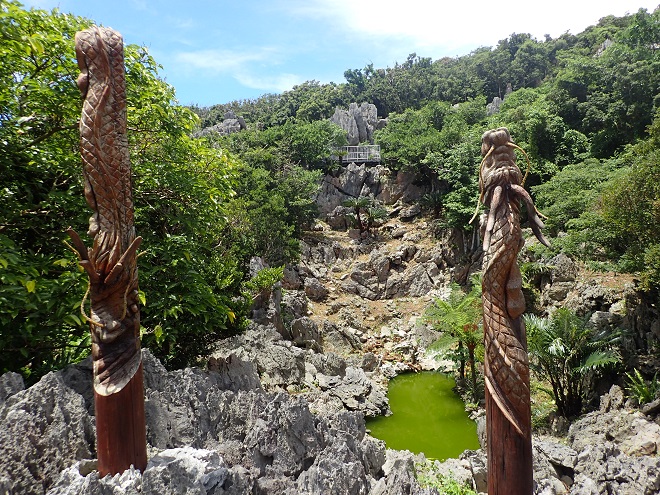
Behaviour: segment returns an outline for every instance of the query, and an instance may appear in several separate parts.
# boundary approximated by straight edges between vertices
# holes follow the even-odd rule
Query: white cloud
[[[271,66],[276,58],[277,50],[270,48],[256,48],[247,52],[242,52],[235,50],[209,49],[177,53],[174,57],[175,62],[191,68],[204,70],[209,72],[218,73],[232,72],[245,67],[250,64],[259,63],[267,63]]]
[[[187,72],[194,70],[215,76],[230,76],[246,87],[271,92],[282,92],[290,89],[295,85],[303,82],[304,78],[298,75],[286,72],[277,73],[280,57],[278,50],[272,47],[263,47],[246,52],[240,52],[236,50],[227,50],[213,49],[184,52],[180,52],[174,56],[174,61],[179,69],[183,69]]]
[[[289,0],[281,6],[287,8],[295,15],[332,21],[334,27],[341,27],[355,35],[375,40],[403,41],[412,48],[451,49],[467,46],[491,46],[515,32],[529,33],[541,40],[546,33],[555,38],[567,31],[577,34],[590,25],[596,24],[600,17],[607,15],[622,15],[635,12],[641,7],[653,10],[657,5],[657,0],[556,0],[552,2],[532,2],[528,0],[515,0],[498,4],[491,1],[479,0],[468,1],[388,0]]]
[[[265,77],[262,75],[257,76],[244,73],[238,73],[233,75],[243,85],[251,88],[268,92],[272,92],[279,93],[290,90],[296,85],[300,84],[306,80],[304,78],[295,74],[283,73]]]

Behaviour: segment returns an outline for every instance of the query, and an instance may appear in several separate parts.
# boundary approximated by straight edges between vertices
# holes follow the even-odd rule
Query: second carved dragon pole
[[[76,34],[76,54],[81,73],[77,82],[84,98],[80,127],[85,197],[93,212],[89,222],[89,235],[93,240],[93,246],[87,249],[75,230],[68,231],[83,267],[89,276],[90,324],[92,349],[98,464],[99,475],[121,473],[132,465],[143,472],[147,465],[143,378],[139,333],[140,322],[136,252],[141,240],[134,230],[131,171],[126,133],[126,104],[123,41],[119,33],[107,28],[92,27]]]
[[[484,321],[486,405],[487,419],[488,495],[532,495],[533,489],[530,390],[530,379],[525,327],[521,316],[525,309],[521,273],[517,263],[517,255],[524,243],[519,220],[520,202],[524,202],[533,232],[542,243],[549,245],[540,230],[543,226],[531,198],[522,185],[523,177],[515,162],[514,145],[506,127],[484,132],[481,151],[483,158],[480,174],[481,198],[487,209],[481,220],[484,255],[483,261],[482,292]]]

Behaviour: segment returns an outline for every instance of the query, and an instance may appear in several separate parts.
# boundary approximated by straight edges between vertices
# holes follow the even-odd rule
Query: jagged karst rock
[[[147,493],[158,493],[164,495],[177,495],[183,493],[190,494],[197,493],[201,494],[212,493],[223,486],[228,476],[228,469],[223,460],[216,452],[204,449],[196,449],[189,447],[165,450],[150,459],[142,478],[142,490]]]
[[[386,452],[386,460],[383,466],[384,477],[379,479],[370,493],[370,495],[430,495],[438,492],[434,490],[422,488],[417,480],[415,476],[415,457],[410,451],[399,451],[388,449]]]
[[[253,362],[241,360],[239,357],[232,353],[225,357],[210,357],[208,364],[208,369],[217,373],[219,385],[223,389],[235,391],[244,390],[261,389],[261,383]]]
[[[302,285],[302,281],[296,269],[290,265],[286,265],[283,272],[282,288],[289,290],[295,290],[299,289]]]
[[[352,102],[347,110],[337,107],[330,121],[336,124],[346,131],[349,145],[354,146],[363,143],[367,143],[373,144],[373,134],[374,130],[383,128],[386,124],[385,119],[378,119],[377,114],[377,107],[373,104],[364,102],[360,105]]]
[[[486,109],[487,115],[492,115],[496,113],[499,113],[501,105],[504,101],[499,97],[497,96],[493,98],[492,102],[487,104]]]
[[[78,495],[82,494],[89,495],[137,495],[141,493],[149,493],[142,490],[142,476],[140,472],[132,467],[120,474],[99,478],[98,473],[94,467],[91,472],[86,466],[87,462],[80,461],[62,471],[57,481],[48,491],[46,495]]]
[[[9,397],[0,407],[0,474],[10,481],[11,493],[32,494],[42,494],[58,478],[60,471],[76,461],[94,457],[95,436],[92,418],[88,414],[84,399],[65,384],[60,374],[49,373],[33,386]]]
[[[297,345],[320,351],[322,350],[322,337],[317,324],[315,321],[307,317],[302,317],[294,320],[291,324],[291,333],[293,341]]]
[[[386,205],[392,205],[398,202],[414,205],[428,190],[428,185],[417,183],[418,178],[414,173],[399,171],[392,177],[393,173],[383,165],[371,166],[363,164],[348,163],[337,175],[325,175],[316,197],[316,202],[319,209],[319,217],[326,222],[332,229],[345,229],[351,226],[349,216],[351,209],[343,206],[344,201],[362,196],[374,198]]]
[[[242,116],[236,116],[233,111],[229,110],[224,115],[223,121],[217,124],[205,128],[195,134],[196,137],[201,137],[216,133],[224,136],[227,135],[238,132],[247,128],[247,124]]]
[[[368,416],[376,416],[386,414],[389,410],[388,400],[385,391],[381,388],[375,386],[367,377],[363,369],[354,367],[348,367],[342,381],[335,386],[328,389],[330,394],[340,399],[347,409],[363,411]]]
[[[292,290],[285,290],[282,301],[282,312],[285,322],[291,322],[296,319],[305,316],[307,316],[309,307],[307,298],[304,291]]]
[[[315,301],[321,301],[325,299],[328,295],[328,291],[326,287],[316,278],[312,277],[307,277],[304,281],[304,289],[305,293],[310,300]]]
[[[147,435],[151,456],[144,474],[131,469],[120,475],[100,479],[87,459],[92,457],[88,441],[93,438],[93,418],[87,413],[84,398],[65,385],[60,374],[48,374],[39,384],[13,396],[1,408],[3,419],[12,418],[16,420],[29,404],[31,421],[51,427],[59,425],[57,438],[48,439],[57,449],[51,450],[44,438],[39,445],[47,455],[24,448],[32,439],[3,424],[3,434],[14,434],[14,443],[26,454],[19,466],[2,458],[2,472],[19,481],[10,487],[16,493],[43,493],[49,486],[52,494],[134,494],[205,493],[227,494],[258,493],[321,494],[330,486],[337,493],[366,493],[382,474],[385,457],[383,443],[366,435],[362,413],[343,411],[322,417],[312,414],[305,399],[282,393],[266,393],[261,388],[228,390],[221,373],[190,369],[168,372],[148,352],[144,350]],[[339,356],[312,353],[315,367],[339,377],[339,385],[346,388],[356,373],[363,380],[364,371],[347,369]],[[20,470],[30,455],[34,473],[47,473],[47,477],[37,481]],[[225,360],[226,369],[244,367],[245,362]],[[62,413],[65,404],[69,406],[70,418]],[[70,449],[62,452],[62,438]],[[10,443],[3,438],[2,448],[6,450]],[[344,372],[349,375],[348,383],[342,383]],[[245,386],[253,386],[252,380],[244,380]],[[19,420],[13,422],[19,426],[26,423]]]
[[[620,402],[616,397],[621,390],[613,387],[610,394],[611,398],[602,400],[602,410],[585,415],[570,426],[568,437],[569,446],[578,453],[574,469],[575,475],[571,493],[593,493],[598,494],[617,493],[656,494],[660,489],[660,460],[655,454],[658,450],[660,438],[660,426],[642,414],[617,407]]]
[[[578,271],[578,266],[573,260],[564,253],[560,253],[549,261],[549,264],[554,267],[550,273],[551,283],[561,282],[571,282],[575,281]]]
[[[355,334],[349,331],[343,326],[340,327],[329,321],[325,320],[323,323],[323,347],[327,350],[333,350],[342,353],[348,353],[362,348],[361,343]]]
[[[399,213],[399,218],[404,221],[410,221],[421,213],[421,209],[420,204],[416,203],[402,209]]]

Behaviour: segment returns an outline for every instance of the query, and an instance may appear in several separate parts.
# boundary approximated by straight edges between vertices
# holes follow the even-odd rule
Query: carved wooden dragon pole
[[[529,367],[525,328],[521,315],[525,310],[521,273],[517,263],[517,254],[524,243],[519,222],[520,201],[525,204],[532,231],[543,244],[549,245],[541,232],[543,224],[529,194],[523,187],[524,181],[522,174],[515,161],[514,145],[506,127],[484,132],[481,151],[483,159],[480,171],[480,198],[488,209],[481,219],[481,229],[484,249],[482,287],[485,346],[485,370],[487,425],[488,477],[488,495],[532,495],[533,487]]]
[[[139,336],[140,321],[136,254],[141,238],[134,235],[131,174],[126,131],[126,105],[123,42],[120,34],[108,28],[92,27],[75,35],[76,51],[80,74],[78,84],[84,99],[80,126],[85,198],[94,212],[90,219],[88,233],[93,239],[93,248],[87,249],[76,232],[70,228],[68,232],[80,259],[80,263],[89,276],[89,294],[91,309],[89,320],[91,331],[98,461],[100,475],[121,473],[131,465],[143,471],[147,464],[142,363]]]

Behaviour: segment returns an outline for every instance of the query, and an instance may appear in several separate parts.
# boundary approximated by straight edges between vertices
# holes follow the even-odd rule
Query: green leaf
[[[154,335],[158,344],[162,344],[164,340],[164,338],[163,327],[159,324],[154,327]]]
[[[138,292],[138,297],[140,302],[142,306],[146,306],[146,295],[144,291],[140,290]]]

